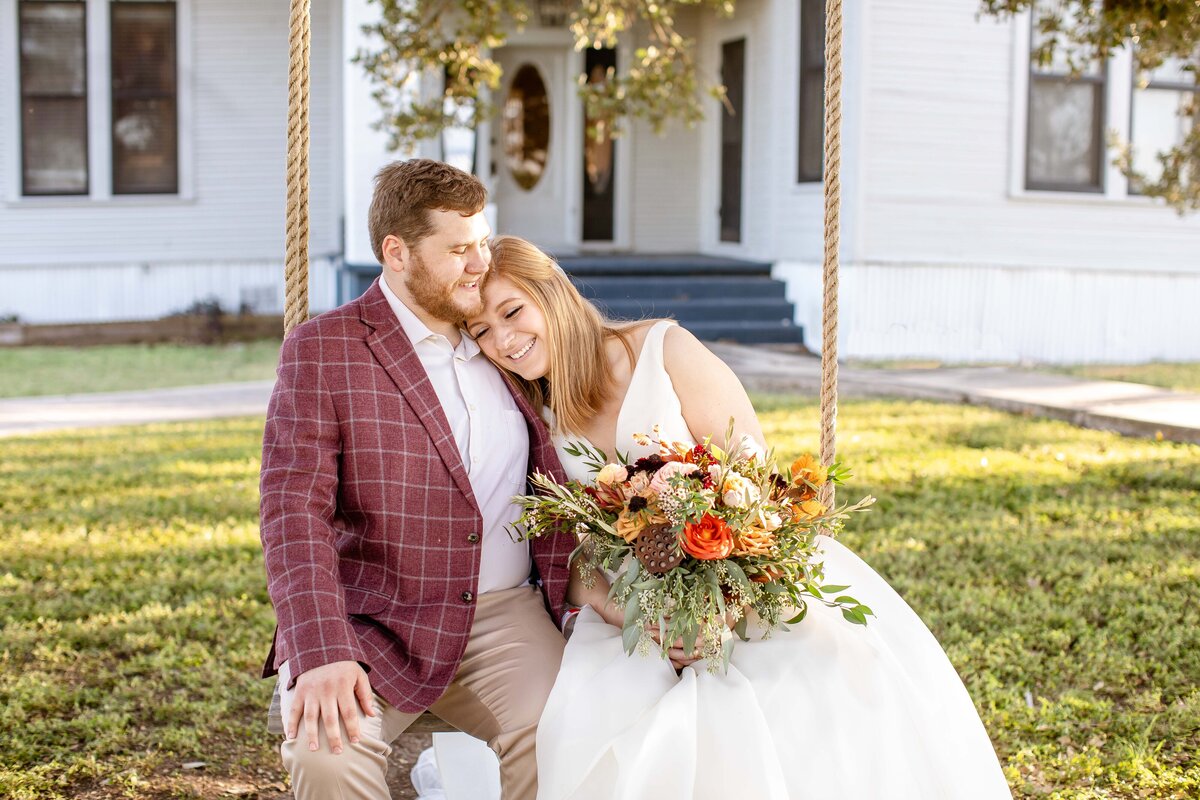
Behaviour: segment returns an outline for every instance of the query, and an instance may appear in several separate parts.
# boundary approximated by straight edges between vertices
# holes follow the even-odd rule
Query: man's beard
[[[405,285],[411,297],[422,309],[435,318],[447,322],[458,324],[468,317],[479,313],[482,308],[482,293],[476,294],[475,301],[465,307],[454,300],[454,294],[459,282],[454,283],[449,289],[437,282],[417,252],[411,251],[412,262],[409,270],[405,274]]]

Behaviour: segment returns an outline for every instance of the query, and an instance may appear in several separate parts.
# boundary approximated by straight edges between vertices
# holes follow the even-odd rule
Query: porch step
[[[700,298],[687,300],[621,299],[597,301],[603,305],[606,315],[615,319],[631,320],[660,317],[669,317],[689,327],[700,323],[754,320],[763,322],[790,324],[793,318],[793,305],[780,298],[758,298],[750,297],[732,301],[721,298]]]
[[[694,275],[700,273],[710,276],[753,276],[770,277],[771,263],[700,255],[676,254],[654,254],[650,255],[617,255],[565,256],[556,259],[571,276],[581,277],[671,275]]]
[[[582,293],[612,319],[638,319],[671,316],[700,338],[711,341],[723,340],[749,344],[770,343],[803,344],[803,329],[794,324],[794,306],[786,299],[784,282],[772,279],[770,263],[694,255],[668,255],[646,256],[623,255],[617,256],[572,256],[559,261]]]
[[[705,299],[741,299],[752,298],[785,300],[784,283],[763,276],[740,277],[693,274],[670,277],[653,275],[610,277],[573,276],[582,295],[591,299],[660,300],[687,301]]]

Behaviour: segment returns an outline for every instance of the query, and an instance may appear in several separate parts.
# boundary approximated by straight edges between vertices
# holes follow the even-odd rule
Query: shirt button
[[[473,543],[478,542],[480,538],[478,534],[473,532],[467,535],[467,540]]]
[[[461,598],[464,603],[468,603],[472,602],[474,596],[472,592],[468,591],[464,591],[461,595]]]

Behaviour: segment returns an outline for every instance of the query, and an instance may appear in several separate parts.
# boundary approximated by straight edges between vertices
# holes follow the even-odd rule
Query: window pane
[[[88,189],[87,158],[87,122],[86,101],[81,98],[26,98],[23,102],[22,124],[24,169],[23,176],[23,193],[27,195],[66,194],[86,194]]]
[[[1100,120],[1103,84],[1088,82],[1073,82],[1035,77],[1030,84],[1030,95],[1027,188],[1078,189],[1101,189],[1101,163]]]
[[[824,75],[820,72],[809,72],[802,75],[800,122],[799,180],[823,180],[823,149],[824,105],[823,101]]]
[[[112,64],[112,103],[113,190],[115,194],[142,193],[175,193],[178,189],[177,168],[176,40],[174,3],[121,3],[111,4]]]
[[[86,91],[85,48],[85,17],[83,3],[21,2],[20,6],[22,95],[84,95]]]
[[[546,167],[550,140],[550,113],[549,100],[545,85],[535,66],[526,63],[517,70],[503,108],[503,133],[507,165],[513,179],[522,189],[531,190],[539,181]]]
[[[821,181],[823,177],[824,78],[824,55],[825,37],[824,0],[801,0],[800,56],[798,142],[798,161],[797,180],[801,182]]]
[[[1190,107],[1193,93],[1175,90],[1151,89],[1134,92],[1131,140],[1133,147],[1133,168],[1151,181],[1155,181],[1161,176],[1161,166],[1156,157],[1157,153],[1169,150],[1183,141],[1191,127],[1191,117],[1182,116],[1180,112]],[[1135,194],[1138,188],[1132,187]]]
[[[1189,63],[1180,58],[1167,58],[1164,63],[1145,76],[1150,84],[1161,84],[1165,83],[1186,86],[1196,85],[1196,73],[1185,68]]]
[[[825,28],[824,19],[825,15],[824,0],[802,0],[801,9],[801,41],[802,67],[818,67],[824,65]]]
[[[114,163],[114,193],[171,193],[177,191],[176,164],[176,110],[174,99],[144,99],[119,100],[114,103],[113,149]]]
[[[1065,3],[1060,0],[1037,0],[1032,8],[1031,56],[1036,57],[1038,49],[1052,42],[1054,46],[1050,63],[1042,65],[1031,61],[1032,69],[1037,73],[1063,75],[1072,74],[1073,68],[1078,76],[1100,76],[1103,63],[1086,48],[1070,43],[1064,33],[1043,33],[1041,29],[1041,19],[1056,16],[1062,20],[1064,29],[1086,29],[1091,23],[1081,18],[1081,6],[1077,3]]]

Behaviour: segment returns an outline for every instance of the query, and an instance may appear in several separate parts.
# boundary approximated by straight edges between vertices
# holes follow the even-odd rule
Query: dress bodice
[[[636,361],[630,383],[618,412],[615,441],[618,450],[630,461],[659,452],[657,445],[640,446],[632,439],[635,433],[650,433],[655,424],[659,426],[663,440],[693,443],[694,439],[683,417],[681,403],[665,366],[663,353],[666,331],[676,323],[663,319],[648,330]],[[575,440],[596,449],[583,435],[557,433],[554,437],[554,444],[566,474],[571,479],[591,482],[594,476],[583,457],[571,455],[565,448]],[[616,453],[605,453],[609,463],[617,460]]]

